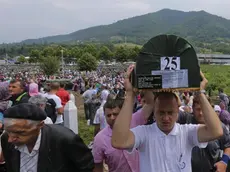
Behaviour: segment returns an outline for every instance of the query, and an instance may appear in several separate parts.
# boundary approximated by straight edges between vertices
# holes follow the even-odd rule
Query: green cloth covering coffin
[[[131,79],[133,86],[138,89],[151,89],[160,91],[187,90],[200,90],[200,83],[201,79],[200,74],[200,68],[198,59],[195,51],[192,45],[182,38],[174,35],[160,35],[151,39],[144,45],[139,54],[136,62],[136,66],[132,74]]]

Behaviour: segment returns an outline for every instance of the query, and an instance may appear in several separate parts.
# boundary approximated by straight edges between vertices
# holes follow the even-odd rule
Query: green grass
[[[214,91],[215,94],[217,94],[217,89],[219,88],[223,88],[225,93],[228,93],[226,94],[230,95],[230,66],[226,65],[201,65],[201,68],[202,70],[209,82],[208,85],[213,85],[217,88]]]
[[[208,65],[202,64],[201,66],[202,70],[206,70],[210,72],[214,71],[215,72],[222,72],[228,70],[230,70],[230,65]]]
[[[79,135],[83,140],[86,145],[88,145],[92,140],[93,142],[94,134],[94,128],[93,126],[89,126],[87,125],[87,121],[85,120],[84,113],[79,113],[78,116],[79,131]]]

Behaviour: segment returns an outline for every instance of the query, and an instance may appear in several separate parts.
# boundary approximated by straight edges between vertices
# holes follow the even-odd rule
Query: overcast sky
[[[229,9],[230,5],[230,0],[191,0],[193,1],[183,0],[0,0],[0,43],[5,42],[12,42],[19,41],[30,38],[36,38],[60,34],[65,34],[85,28],[103,24],[109,24],[121,19],[157,11],[164,8],[168,8],[186,11],[203,10],[230,19],[230,13]]]

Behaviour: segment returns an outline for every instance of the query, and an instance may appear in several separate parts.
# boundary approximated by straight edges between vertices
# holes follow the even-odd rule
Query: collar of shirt
[[[41,129],[39,133],[39,134],[34,147],[32,151],[30,152],[32,153],[29,153],[28,149],[26,145],[19,146],[15,146],[15,149],[19,150],[19,151],[27,154],[32,154],[38,151],[39,151],[41,140]]]
[[[105,129],[106,129],[107,132],[106,133],[107,136],[112,137],[112,130],[110,126],[108,124]]]
[[[175,136],[179,134],[179,130],[178,125],[179,124],[175,123],[173,128],[171,132],[167,135],[159,129],[156,123],[155,122],[156,132],[157,130],[157,135],[161,137],[169,136],[172,135],[170,136]]]
[[[102,102],[100,106],[101,107],[103,107],[106,102],[106,100],[102,100]]]

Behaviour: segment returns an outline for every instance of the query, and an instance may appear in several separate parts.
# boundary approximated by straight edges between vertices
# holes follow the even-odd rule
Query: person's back
[[[69,92],[64,89],[65,85],[64,83],[60,83],[60,88],[57,92],[56,94],[61,100],[62,106],[64,107],[66,103],[70,100],[70,97]]]
[[[51,124],[55,123],[57,116],[55,107],[56,105],[53,99],[49,99],[49,100],[41,95],[34,95],[36,96],[32,96],[29,100],[29,103],[35,104],[36,105],[46,112],[47,117],[46,118],[44,121],[45,124]],[[49,107],[49,101],[52,100],[54,104],[54,106],[53,107]],[[49,109],[52,108],[52,110]]]
[[[224,123],[228,128],[230,125],[230,113],[226,110],[221,110],[219,114],[219,117],[222,123]]]
[[[82,98],[83,97],[85,103],[88,103],[90,100],[91,102],[92,96],[96,94],[96,91],[91,88],[87,90],[82,94]]]
[[[108,90],[106,85],[103,85],[101,93],[101,99],[102,101],[107,99],[108,96],[110,92],[108,91],[110,90]]]
[[[52,83],[50,86],[50,92],[45,94],[44,93],[44,97],[46,97],[48,99],[53,99],[55,101],[56,105],[56,106],[57,118],[55,124],[59,124],[62,125],[64,121],[63,118],[63,107],[61,103],[61,100],[56,94],[59,89],[59,84],[57,83]]]
[[[97,110],[95,115],[93,123],[95,127],[95,131],[94,134],[95,132],[94,136],[96,136],[96,135],[100,130],[104,129],[107,125],[107,124],[104,114],[104,109],[103,107],[106,102],[107,101],[103,101],[101,105]]]
[[[220,88],[218,91],[219,91],[219,94],[220,102],[224,102],[224,104],[227,111],[228,109],[229,103],[229,99],[227,95],[225,94],[223,89]]]
[[[57,119],[57,116],[56,103],[53,99],[49,99],[45,97],[46,100],[45,107],[44,109],[47,115],[47,117],[49,117],[51,119],[52,123],[55,123]],[[47,122],[49,121],[51,120],[47,120]]]

